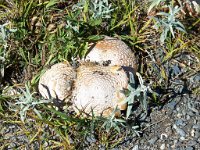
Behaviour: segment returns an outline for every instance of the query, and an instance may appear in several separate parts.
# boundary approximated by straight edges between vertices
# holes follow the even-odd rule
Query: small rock
[[[192,140],[191,139],[188,143],[188,146],[194,146],[198,143],[196,141]]]
[[[143,139],[141,139],[140,144],[144,144],[146,141]]]
[[[195,115],[192,111],[188,111],[187,114],[187,115],[191,116],[191,117]]]
[[[185,115],[187,114],[185,113],[187,113],[185,109],[183,111],[182,109],[182,114]]]
[[[186,115],[186,120],[190,120],[191,116],[190,118],[190,115]]]
[[[177,145],[178,141],[176,138],[173,142],[173,146],[172,144],[171,147],[173,149],[175,149],[176,145]]]
[[[165,132],[169,134],[167,135],[171,135],[172,133],[172,126],[168,126],[167,128],[166,126]]]
[[[198,76],[198,74],[192,79],[196,82],[199,82],[200,80],[200,73]]]
[[[184,150],[194,150],[194,148],[192,147],[188,147]]]
[[[103,145],[99,145],[99,150],[106,150],[106,149]]]
[[[195,129],[192,129],[190,133],[193,138],[195,135]]]
[[[198,130],[196,130],[195,133],[194,137],[198,139],[200,136],[200,131]]]
[[[11,143],[8,145],[8,149],[14,149],[16,147],[16,143]]]
[[[70,144],[74,143],[73,139],[69,136],[68,138],[70,143]]]
[[[43,147],[47,147],[49,145],[48,142],[45,141],[43,145]]]
[[[134,150],[139,150],[139,146],[137,145],[136,145],[131,149]]]
[[[185,137],[181,136],[180,139],[182,141],[186,140],[185,139]]]
[[[152,146],[158,139],[158,137],[155,137],[151,139],[148,141]]]
[[[174,109],[177,103],[175,102],[177,101],[173,101],[169,103],[168,102],[167,107],[170,108],[171,110],[175,110]]]
[[[111,150],[119,150],[119,148],[114,148]]]
[[[160,147],[161,150],[164,150],[165,148],[165,144],[163,143]]]
[[[161,141],[162,140],[166,140],[168,137],[169,136],[165,133],[162,133],[160,136]]]
[[[182,118],[182,114],[180,113],[178,113],[177,116],[178,118]]]
[[[193,112],[198,114],[200,112],[192,105],[194,104],[188,103],[188,108]]]
[[[200,125],[199,124],[193,125],[192,129],[193,128],[194,129],[200,129]]]
[[[89,143],[95,143],[96,141],[97,140],[93,137],[95,136],[87,136],[86,139]]]
[[[200,142],[200,138],[196,140],[199,144]]]
[[[176,124],[174,124],[173,127],[176,131],[181,137],[185,137],[186,136],[186,132],[182,129],[176,126]]]
[[[176,110],[178,112],[181,110],[180,107],[177,107]]]
[[[184,123],[182,119],[178,119],[176,122],[176,125],[179,126],[185,126],[187,124],[185,123]]]

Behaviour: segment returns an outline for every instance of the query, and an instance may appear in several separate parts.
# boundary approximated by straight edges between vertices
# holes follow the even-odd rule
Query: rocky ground
[[[113,150],[125,149],[140,150],[173,150],[196,150],[200,149],[200,93],[193,94],[191,89],[200,87],[200,72],[193,73],[190,77],[183,79],[179,76],[184,72],[187,73],[186,68],[177,67],[177,73],[173,74],[170,80],[170,85],[168,88],[168,93],[167,97],[163,92],[160,100],[163,102],[163,106],[152,106],[148,116],[143,120],[141,124],[142,128],[142,133],[141,137],[136,137],[132,138],[130,135],[126,137],[126,139]],[[185,57],[190,58],[190,55],[183,55],[179,57],[176,59],[178,60]],[[198,61],[194,64],[198,65],[199,63]]]
[[[171,69],[174,71],[169,71],[171,77],[169,80],[169,85],[165,90],[159,89],[156,92],[160,94],[158,101],[161,103],[158,105],[154,105],[150,103],[149,108],[149,112],[147,117],[142,119],[138,118],[138,123],[140,127],[141,132],[140,137],[131,135],[128,131],[125,130],[121,132],[127,133],[124,139],[111,149],[116,150],[126,149],[139,150],[153,150],[151,149],[170,150],[172,149],[177,150],[196,150],[200,149],[200,97],[199,93],[195,93],[195,89],[200,87],[200,73],[192,69],[189,69],[185,66],[181,66],[176,63],[173,65],[169,63],[169,70]],[[27,125],[23,126],[19,123],[10,121],[10,123],[6,123],[2,120],[0,120],[0,124],[3,125],[0,129],[0,136],[4,138],[0,139],[9,142],[5,149],[13,149],[16,147],[23,145],[25,145],[20,148],[25,149],[39,149],[40,142],[36,141],[31,141],[31,144],[29,144],[31,140],[23,131],[25,127],[27,132],[32,132],[33,129],[27,129]],[[81,149],[106,149],[104,144],[99,143],[98,139],[94,136],[85,137],[85,142],[80,144]],[[183,54],[176,58],[177,62],[182,59],[186,59],[185,64],[191,67],[199,64],[198,60],[193,56],[189,54]],[[49,136],[46,134],[54,134],[53,139],[57,139],[57,136],[52,129],[44,125],[42,130],[46,130],[45,134],[41,137]],[[28,126],[34,125],[34,120],[29,119]],[[70,143],[73,143],[75,139],[69,137]],[[136,114],[141,112],[138,107],[138,111],[137,108],[134,113]],[[42,143],[48,147],[52,144],[48,143]],[[80,149],[77,146],[76,149]],[[119,136],[120,139],[120,133]]]

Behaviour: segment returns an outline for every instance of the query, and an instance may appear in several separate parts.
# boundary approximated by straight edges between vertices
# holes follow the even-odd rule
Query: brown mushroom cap
[[[118,65],[122,66],[131,67],[135,69],[135,71],[137,70],[136,59],[134,54],[130,48],[122,41],[118,39],[106,36],[105,37],[103,40],[99,41],[95,44],[90,47],[90,50],[88,54],[86,55],[85,60],[88,60],[92,62],[97,62],[101,64],[102,64],[105,62],[110,61],[110,65]]]
[[[75,88],[73,91],[72,102],[74,103],[74,107],[76,111],[80,110],[83,111],[88,114],[91,114],[92,109],[95,115],[101,115],[106,116],[110,115],[113,110],[117,107],[122,110],[126,109],[126,104],[122,104],[122,102],[125,98],[125,96],[123,92],[122,91],[127,88],[128,84],[128,79],[126,74],[123,69],[119,66],[109,66],[85,65],[81,65],[77,70],[77,79],[75,82]]]
[[[70,64],[66,62],[67,63],[59,63],[54,65],[41,76],[39,83],[39,91],[43,97],[47,99],[54,98],[61,100],[62,100],[71,95],[72,85],[73,85],[73,81],[76,75],[74,70],[70,65]]]

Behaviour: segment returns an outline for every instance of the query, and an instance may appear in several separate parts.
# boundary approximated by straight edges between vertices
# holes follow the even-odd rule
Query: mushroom
[[[41,76],[39,83],[39,91],[43,97],[47,99],[54,98],[59,100],[63,100],[72,94],[71,93],[71,92],[74,80],[76,75],[75,71],[68,62],[63,62],[54,65]]]
[[[130,67],[134,69],[135,72],[137,70],[136,59],[134,54],[130,48],[122,41],[116,38],[105,36],[105,38],[104,39],[99,41],[95,44],[92,45],[89,49],[89,51],[84,60],[93,62],[97,62],[101,64],[108,63],[110,63],[107,65],[119,65],[123,67]]]
[[[120,110],[125,110],[127,105],[123,103],[123,102],[126,97],[124,93],[123,92],[124,89],[127,89],[128,83],[128,78],[125,72],[121,67],[117,65],[113,66],[104,66],[96,65],[93,63],[87,63],[80,65],[78,69],[77,70],[77,78],[74,85],[74,89],[72,95],[72,102],[74,106],[75,111],[79,112],[81,111],[87,114],[91,114],[92,110],[96,116],[101,116],[99,115],[108,116],[117,108]],[[120,111],[118,111],[114,114],[119,115]]]
[[[52,97],[61,100],[63,100],[70,97],[73,107],[76,112],[83,112],[90,115],[92,111],[97,116],[103,115],[104,116],[108,116],[115,110],[119,110],[115,112],[116,116],[120,115],[121,111],[127,109],[127,104],[123,102],[126,98],[124,91],[128,88],[128,83],[127,68],[132,68],[136,70],[136,60],[134,54],[128,46],[122,41],[115,38],[105,36],[104,40],[98,42],[90,48],[91,50],[85,58],[86,62],[81,63],[79,67],[75,70],[69,63],[59,63],[54,65],[42,75],[39,84],[39,90],[42,96],[48,99]],[[105,62],[111,63],[105,66]],[[88,59],[92,62],[87,62]]]

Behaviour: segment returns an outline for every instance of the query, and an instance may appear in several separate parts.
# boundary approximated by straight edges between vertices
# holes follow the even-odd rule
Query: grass
[[[8,126],[12,125],[17,126],[12,133],[5,136],[24,136],[29,140],[25,142],[20,141],[14,142],[13,148],[22,149],[26,147],[40,149],[82,149],[86,146],[92,146],[86,139],[95,139],[93,149],[97,144],[109,149],[113,148],[122,143],[127,135],[132,135],[139,136],[139,127],[133,118],[134,114],[131,103],[135,91],[132,91],[131,99],[127,114],[118,119],[111,115],[110,118],[104,118],[92,116],[92,118],[83,118],[68,110],[61,110],[53,106],[50,102],[44,101],[38,92],[37,87],[40,76],[50,65],[66,60],[71,62],[84,56],[87,52],[89,43],[101,39],[101,35],[107,35],[119,37],[127,43],[134,51],[138,57],[140,63],[138,71],[140,72],[143,78],[139,78],[142,90],[146,92],[149,86],[143,85],[143,82],[152,81],[150,85],[153,91],[160,87],[165,89],[169,79],[169,74],[165,65],[179,55],[184,52],[190,53],[200,59],[199,27],[200,23],[198,17],[192,17],[188,16],[184,19],[175,20],[176,16],[170,12],[160,13],[159,18],[148,18],[147,11],[161,8],[158,0],[153,3],[143,4],[134,0],[115,0],[93,1],[83,0],[79,1],[43,0],[8,0],[6,1],[0,1],[0,71],[1,69],[0,78],[0,130],[5,131]],[[0,136],[0,149],[7,149],[13,141]],[[153,94],[144,100],[160,105],[159,95]],[[187,33],[172,29],[173,23],[178,24],[185,29]],[[194,73],[192,68],[187,66],[189,75]],[[158,24],[158,20],[162,22],[156,30],[153,26]],[[173,22],[166,22],[166,17],[171,17]],[[194,87],[194,93],[199,93],[199,88]],[[196,72],[199,71],[200,66],[196,66]],[[163,33],[163,28],[167,31]],[[143,98],[147,96],[145,92]],[[135,93],[136,96],[141,93]]]

